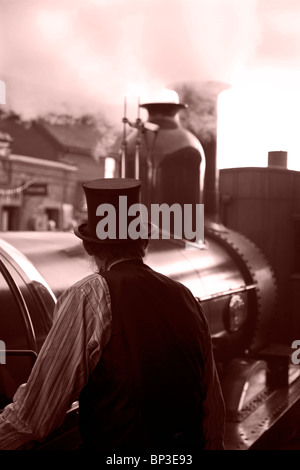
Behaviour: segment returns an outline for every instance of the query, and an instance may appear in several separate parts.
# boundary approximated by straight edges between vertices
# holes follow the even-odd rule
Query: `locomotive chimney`
[[[215,138],[211,138],[212,139],[205,143],[203,143],[203,146],[206,158],[206,166],[204,178],[204,192],[203,199],[205,210],[205,218],[206,222],[219,223],[219,171],[217,167],[217,147]]]
[[[288,153],[285,151],[269,151],[268,154],[268,166],[270,167],[285,168],[286,170],[287,166],[287,157]]]

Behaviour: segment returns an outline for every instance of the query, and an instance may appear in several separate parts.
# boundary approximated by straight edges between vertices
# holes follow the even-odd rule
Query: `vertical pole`
[[[123,139],[121,149],[121,178],[125,178],[126,170],[125,172],[126,158],[126,149],[127,145],[126,138],[126,130],[127,116],[126,118],[127,110],[127,99],[125,94],[124,101],[124,116],[122,121],[123,123]]]
[[[140,116],[140,97],[138,97],[138,104],[137,119],[136,124],[137,132],[137,136],[135,150],[135,178],[138,179],[139,179],[140,168],[139,167],[140,147],[141,145],[140,128],[141,121]]]

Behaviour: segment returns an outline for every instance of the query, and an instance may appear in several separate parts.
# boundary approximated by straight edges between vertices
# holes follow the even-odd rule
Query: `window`
[[[0,364],[0,410],[4,408],[7,404],[11,402],[16,391],[21,384],[26,383],[36,359],[36,353],[29,350],[10,350],[6,352],[6,364]]]
[[[26,321],[27,313],[25,305],[21,294],[10,276],[3,263],[0,260],[0,340],[2,345],[5,345],[5,350],[2,354],[2,360],[0,366],[0,409],[10,402],[19,385],[26,382],[35,361],[36,353],[30,349],[34,343],[34,338],[31,331],[30,324],[30,320]]]
[[[7,349],[28,349],[29,345],[28,333],[24,319],[24,313],[25,306],[22,305],[22,299],[19,295],[17,289],[12,284],[9,284],[9,279],[5,273],[5,269],[2,263],[0,263],[0,267],[3,272],[0,272],[0,340],[4,341]]]
[[[4,206],[2,210],[2,230],[5,231],[9,231],[18,230],[19,228],[19,207],[11,206]]]

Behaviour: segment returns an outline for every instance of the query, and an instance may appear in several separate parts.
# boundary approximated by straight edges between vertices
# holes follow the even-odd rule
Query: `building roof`
[[[43,121],[39,121],[37,125],[53,139],[60,147],[66,151],[94,156],[94,151],[102,136],[95,126],[81,123],[69,124],[53,124]]]
[[[43,159],[58,160],[61,153],[76,153],[87,156],[94,157],[94,153],[97,145],[101,140],[102,135],[96,127],[90,124],[77,123],[71,124],[53,124],[42,120],[34,121],[30,123],[21,122],[12,117],[0,119],[0,132],[8,134],[12,137],[11,149],[14,154],[25,155]]]

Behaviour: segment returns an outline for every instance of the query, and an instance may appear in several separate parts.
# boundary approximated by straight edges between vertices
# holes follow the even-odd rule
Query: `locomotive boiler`
[[[148,118],[144,123],[139,119],[124,139],[121,148],[121,174],[125,177],[136,177],[142,181],[142,201],[148,208],[152,204],[180,204],[183,208],[186,203],[195,206],[200,203],[204,203],[204,241],[198,240],[191,242],[185,238],[155,239],[151,240],[146,261],[153,268],[181,282],[188,287],[204,308],[210,326],[213,342],[215,358],[218,365],[228,412],[238,412],[245,407],[257,392],[257,384],[267,373],[267,366],[264,360],[257,359],[257,354],[269,341],[270,322],[276,312],[277,287],[273,271],[264,255],[255,244],[241,234],[229,229],[220,223],[218,208],[218,173],[215,155],[206,159],[201,143],[192,133],[182,127],[179,120],[179,112],[186,107],[177,100],[165,102],[161,101],[142,103],[141,107],[147,110]],[[124,123],[128,122],[125,116]]]

